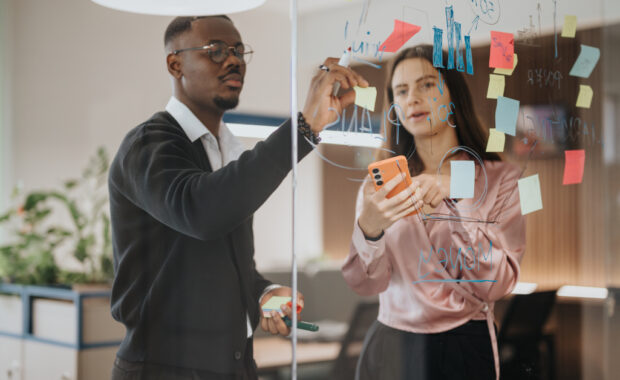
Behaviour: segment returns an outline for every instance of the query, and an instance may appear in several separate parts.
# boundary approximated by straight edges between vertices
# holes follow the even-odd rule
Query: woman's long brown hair
[[[434,68],[439,71],[448,89],[451,99],[454,104],[454,115],[456,127],[456,132],[459,145],[468,147],[475,151],[483,160],[502,160],[497,153],[486,152],[486,143],[488,136],[488,132],[482,125],[475,112],[470,91],[461,72],[455,69],[447,70],[443,68]],[[433,45],[420,45],[415,47],[407,48],[394,57],[389,67],[388,79],[386,84],[387,96],[388,101],[386,107],[390,120],[398,121],[398,127],[384,120],[386,135],[383,147],[378,154],[378,159],[385,159],[395,155],[404,155],[409,158],[408,163],[413,175],[421,173],[425,168],[424,164],[417,152],[415,144],[415,139],[402,125],[395,110],[391,106],[394,102],[394,97],[391,85],[394,72],[399,63],[406,59],[415,58],[425,59],[432,64],[433,50]],[[443,51],[443,61],[447,62],[447,53]]]

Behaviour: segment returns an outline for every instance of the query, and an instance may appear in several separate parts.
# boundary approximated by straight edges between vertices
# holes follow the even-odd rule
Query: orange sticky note
[[[407,42],[411,38],[421,30],[421,26],[419,26],[401,21],[395,18],[394,23],[394,28],[392,32],[379,48],[379,51],[391,52],[395,52]]]
[[[563,185],[578,184],[582,182],[584,170],[585,158],[585,150],[565,150],[565,164],[563,181]]]
[[[496,68],[513,69],[514,53],[514,34],[495,31],[491,31],[491,37],[490,54],[489,67]]]

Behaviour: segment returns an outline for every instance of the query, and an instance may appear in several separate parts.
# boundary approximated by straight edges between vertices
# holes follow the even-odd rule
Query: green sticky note
[[[570,38],[574,38],[576,33],[577,23],[577,17],[574,15],[565,15],[563,28],[562,31],[561,37]]]
[[[593,95],[593,91],[591,87],[588,85],[580,85],[580,89],[577,100],[576,105],[577,107],[584,108],[590,108]]]
[[[522,215],[525,215],[543,208],[542,201],[539,177],[537,174],[531,176],[519,179],[518,182],[518,187],[520,199],[520,203]]]
[[[489,138],[486,149],[486,152],[503,152],[505,144],[505,134],[501,132],[496,130],[495,128],[491,128],[490,131]]]
[[[374,111],[377,93],[376,87],[370,87],[364,88],[356,86],[355,85],[354,90],[356,94],[355,99],[355,104],[359,106],[367,109],[374,113]]]
[[[503,75],[489,74],[489,84],[487,94],[487,98],[496,99],[500,96],[504,96],[505,82],[505,78]]]
[[[509,76],[512,75],[512,74],[516,67],[518,63],[518,56],[516,53],[512,56],[514,57],[513,62],[513,68],[511,69],[495,68],[494,72],[492,73],[496,74],[500,74]]]
[[[281,305],[291,301],[291,297],[289,296],[272,296],[262,307],[263,315],[265,316],[269,316],[269,313],[273,310],[280,312],[282,316],[281,309]]]

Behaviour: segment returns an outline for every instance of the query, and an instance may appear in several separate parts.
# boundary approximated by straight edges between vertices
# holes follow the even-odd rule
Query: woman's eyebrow
[[[394,88],[404,87],[408,87],[408,85],[404,83],[401,83],[396,85],[395,84]]]
[[[425,75],[417,79],[416,82],[417,83],[426,79],[430,78],[435,79],[437,79],[437,76],[430,74],[426,75]]]

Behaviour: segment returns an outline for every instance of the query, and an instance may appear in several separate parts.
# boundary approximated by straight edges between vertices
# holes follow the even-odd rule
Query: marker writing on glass
[[[340,59],[338,63],[338,65],[345,67],[348,67],[350,63],[350,59],[351,47],[349,47],[343,54]],[[334,82],[333,87],[332,96],[337,96],[337,94],[340,88],[340,82]]]

